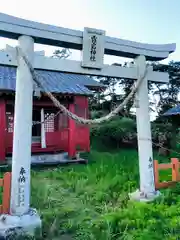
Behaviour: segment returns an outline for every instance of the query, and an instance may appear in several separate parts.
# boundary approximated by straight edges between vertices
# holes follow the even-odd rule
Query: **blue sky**
[[[176,42],[177,46],[176,52],[170,56],[168,60],[180,60],[180,33],[179,28],[180,16],[179,12],[180,6],[180,0],[97,0],[53,0],[49,1],[35,0],[1,0],[0,5],[1,12],[31,20],[52,24],[59,26],[83,30],[84,27],[92,27],[106,30],[106,35],[142,42],[160,44]],[[54,48],[45,46],[36,46],[37,50],[45,49],[47,54],[51,54]],[[15,41],[3,39],[0,42],[0,48],[4,47],[6,43],[15,45]],[[105,62],[110,63],[119,61],[119,58],[113,57],[106,57]],[[80,59],[80,54],[76,52],[73,52],[72,59]]]

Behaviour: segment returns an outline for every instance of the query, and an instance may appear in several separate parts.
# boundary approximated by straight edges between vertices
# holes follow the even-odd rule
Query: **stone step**
[[[68,153],[66,152],[62,152],[64,153],[45,154],[32,155],[31,158],[31,164],[34,165],[51,165],[55,164],[78,163],[87,163],[87,160],[81,158],[77,159],[69,159],[68,157]],[[12,157],[7,157],[7,164],[10,165],[11,165],[12,159]]]

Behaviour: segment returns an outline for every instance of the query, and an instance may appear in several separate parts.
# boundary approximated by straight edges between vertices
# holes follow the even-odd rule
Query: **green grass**
[[[179,219],[180,205],[180,186],[178,185],[174,188],[163,191],[164,195],[153,203],[147,204],[132,202],[128,200],[128,193],[133,191],[139,186],[139,181],[137,155],[136,151],[126,150],[121,150],[111,153],[92,151],[89,157],[90,161],[88,166],[79,165],[46,170],[47,171],[33,171],[32,186],[32,205],[38,209],[43,219],[43,226],[44,238],[49,239],[48,234],[58,237],[65,235],[74,239],[84,240],[93,239],[101,240],[116,239],[163,239],[177,239],[180,234],[180,223]]]
[[[115,150],[107,153],[102,148],[100,152],[92,149],[91,154],[87,155],[90,161],[88,165],[75,165],[45,169],[32,170],[31,205],[37,208],[43,220],[43,235],[42,239],[56,239],[101,240],[129,240],[133,239],[146,240],[166,239],[171,240],[176,239],[180,239],[180,186],[179,184],[174,188],[163,190],[163,195],[153,203],[140,203],[129,201],[128,194],[138,188],[139,184],[139,180],[137,154],[135,150]],[[161,177],[164,181],[170,173],[167,173]],[[160,161],[168,161],[161,157]]]

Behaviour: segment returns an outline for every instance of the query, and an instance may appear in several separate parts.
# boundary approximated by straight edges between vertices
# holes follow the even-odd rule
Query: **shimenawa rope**
[[[118,114],[129,101],[130,100],[132,99],[134,95],[137,91],[141,83],[146,76],[147,74],[148,68],[145,69],[143,76],[141,76],[133,86],[131,91],[121,104],[107,115],[100,118],[91,120],[80,117],[75,114],[71,112],[55,98],[51,92],[47,91],[40,80],[40,78],[43,76],[37,76],[37,73],[35,72],[33,67],[25,55],[22,51],[20,47],[16,47],[17,52],[17,56],[21,56],[29,68],[30,71],[32,75],[32,78],[39,88],[41,88],[52,101],[57,108],[58,108],[66,115],[70,118],[81,124],[88,124],[86,125],[95,124],[99,124],[103,122],[111,120],[112,118]]]

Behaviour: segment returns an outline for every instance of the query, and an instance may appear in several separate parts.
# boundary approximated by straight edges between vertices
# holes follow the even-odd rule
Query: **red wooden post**
[[[10,204],[11,188],[11,174],[12,173],[8,172],[4,174],[3,185],[3,193],[2,206],[2,210],[4,214],[9,214],[10,208]]]
[[[75,121],[70,118],[69,117],[69,121],[68,126],[69,124],[68,128],[69,126],[68,142],[68,152],[69,158],[75,157],[76,151],[76,133],[75,135],[76,131],[75,133],[76,129],[76,125]],[[69,112],[70,110],[73,114],[75,112],[75,108],[74,104],[69,104]]]
[[[1,163],[1,162],[5,162],[5,153],[6,145],[5,147],[6,139],[6,105],[4,100],[2,99],[0,99],[0,165]]]
[[[156,160],[154,160],[154,175],[155,189],[158,189],[159,187],[159,174],[158,165],[158,161]]]
[[[4,213],[3,212],[3,207],[4,206],[0,205],[0,214]],[[3,179],[4,178],[0,179],[0,187],[3,187]]]
[[[89,152],[90,150],[90,131],[88,125],[76,124],[77,128],[76,129],[76,137],[77,142],[76,142],[80,147],[82,151],[86,151]],[[88,98],[85,96],[75,96],[75,103],[77,106],[76,114],[81,117],[85,118],[89,118],[88,103]]]
[[[88,126],[87,126],[86,130],[87,138],[87,144],[86,142],[87,146],[87,151],[90,152],[90,130]],[[86,118],[89,119],[90,118],[89,114],[90,116],[89,109],[88,98],[85,98],[85,106],[86,114]]]
[[[179,180],[179,162],[177,158],[173,158],[171,159],[172,165],[172,181],[176,181],[175,182]]]

